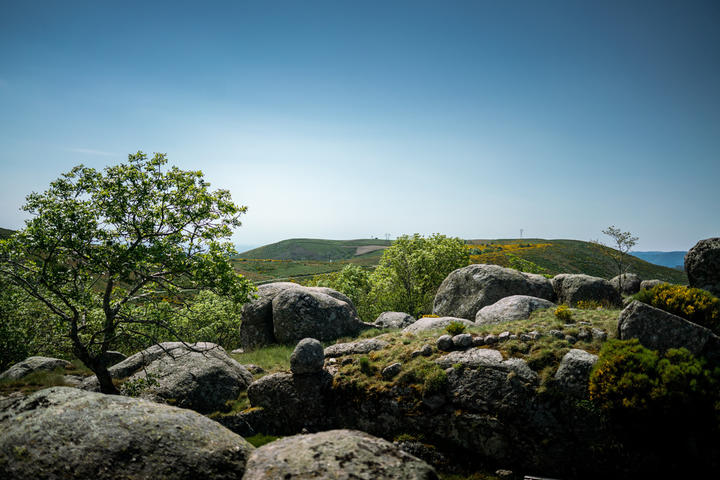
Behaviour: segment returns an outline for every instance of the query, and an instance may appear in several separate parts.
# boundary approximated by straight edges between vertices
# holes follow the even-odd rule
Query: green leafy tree
[[[384,251],[378,266],[371,276],[370,281],[372,288],[369,294],[369,301],[374,304],[377,313],[388,310],[402,311],[417,316],[432,311],[433,300],[439,286],[451,271],[469,264],[469,256],[462,239],[436,234],[426,238],[418,234],[398,237],[389,248]]]
[[[377,316],[375,310],[369,301],[368,296],[372,288],[371,279],[371,272],[360,266],[351,264],[344,267],[341,271],[328,275],[318,276],[308,283],[308,285],[327,287],[340,291],[349,297],[355,306],[360,316],[364,321],[371,322],[376,319],[373,315]]]
[[[629,265],[628,259],[630,250],[637,244],[638,237],[634,236],[629,232],[623,232],[614,226],[611,226],[601,232],[611,238],[614,248],[608,247],[598,240],[591,242],[598,246],[606,256],[612,260],[617,269],[619,277],[619,290],[622,291],[622,275],[628,271]]]
[[[80,165],[52,182],[47,192],[28,194],[24,210],[32,215],[25,228],[0,243],[0,275],[36,300],[61,323],[77,357],[96,374],[103,392],[112,394],[117,391],[108,372],[104,354],[123,339],[136,338],[153,341],[158,333],[177,334],[171,321],[145,315],[149,309],[162,303],[185,304],[198,289],[207,289],[229,297],[239,303],[247,300],[253,286],[234,271],[229,261],[233,248],[227,240],[235,227],[240,225],[239,217],[247,209],[234,204],[227,190],[211,191],[201,171],[185,171],[175,167],[165,168],[167,157],[160,153],[149,159],[143,152],[129,155],[128,162],[99,171]]]

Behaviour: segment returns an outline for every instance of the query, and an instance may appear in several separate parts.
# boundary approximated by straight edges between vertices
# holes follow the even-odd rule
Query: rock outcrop
[[[652,279],[648,280],[645,280],[641,281],[640,288],[641,290],[646,289],[650,289],[656,286],[666,282],[656,279]]]
[[[706,354],[717,355],[716,349],[720,344],[720,339],[707,328],[691,322],[672,314],[638,301],[634,301],[620,313],[618,324],[618,337],[623,340],[637,338],[641,344],[647,348],[662,351],[672,348],[679,348],[684,347],[694,354]]]
[[[577,398],[586,398],[588,391],[588,382],[591,371],[598,359],[598,356],[579,349],[571,349],[562,359],[555,376],[556,385],[566,394],[571,395]]]
[[[244,480],[268,480],[298,478],[337,480],[366,479],[433,480],[438,478],[433,468],[423,461],[405,452],[392,443],[359,431],[343,430],[332,430],[314,434],[300,435],[284,438],[263,446],[255,450],[248,461]]]
[[[481,308],[477,313],[474,321],[478,324],[500,323],[529,318],[533,311],[540,309],[554,308],[556,305],[552,302],[545,299],[523,295],[513,295],[504,298],[491,305]]]
[[[685,257],[685,269],[691,287],[700,288],[708,291],[714,295],[720,297],[720,237],[704,239],[700,241],[688,251]]]
[[[387,328],[398,329],[404,328],[415,322],[415,318],[408,314],[403,312],[382,312],[377,318],[373,324],[376,328],[387,329]]]
[[[116,365],[108,369],[113,378],[128,378],[122,388],[126,393],[159,402],[168,402],[180,407],[194,410],[201,413],[209,413],[223,409],[228,400],[234,400],[253,380],[252,374],[244,367],[228,355],[222,347],[211,343],[185,344],[178,342],[166,342],[151,347],[135,354]],[[97,380],[93,375],[83,383],[83,388],[90,390],[98,390]]]
[[[450,273],[442,283],[439,288],[434,301],[433,313],[440,316],[451,316],[474,320],[478,311],[485,306],[491,305],[503,298],[514,295],[527,295],[542,298],[548,300],[554,300],[554,293],[550,281],[541,275],[525,273],[495,265],[474,264],[456,270]]]
[[[474,326],[473,322],[463,318],[453,317],[424,317],[417,320],[416,322],[405,328],[401,331],[408,333],[418,333],[423,331],[439,329],[443,329],[454,322],[458,322],[468,326]]]
[[[213,421],[197,413],[140,399],[94,393],[66,387],[55,387],[37,392],[27,397],[0,401],[0,470],[4,479],[24,479],[91,478],[96,480],[126,478],[196,478],[237,479],[243,476],[247,460],[253,448],[247,441]]]
[[[552,286],[556,294],[558,303],[563,303],[573,307],[580,301],[594,301],[606,306],[618,306],[622,305],[622,299],[619,293],[610,282],[602,278],[581,274],[560,274],[552,278]]]
[[[15,364],[5,371],[0,374],[0,380],[18,380],[34,372],[41,371],[51,371],[60,368],[68,368],[73,367],[71,363],[65,360],[55,358],[39,356],[33,356]]]
[[[354,354],[366,354],[372,351],[379,350],[388,346],[388,342],[375,338],[370,338],[356,341],[354,342],[340,343],[329,346],[323,351],[326,358],[330,358],[344,356]]]
[[[611,285],[621,294],[630,295],[637,293],[641,287],[641,280],[638,275],[631,273],[627,273],[613,277],[610,281]]]
[[[332,289],[321,287],[305,287],[289,282],[276,282],[258,287],[257,298],[243,307],[240,335],[241,346],[246,349],[251,349],[274,343],[294,343],[306,337],[312,337],[324,341],[332,340],[345,336],[355,335],[372,325],[361,322],[352,302],[347,296]]]

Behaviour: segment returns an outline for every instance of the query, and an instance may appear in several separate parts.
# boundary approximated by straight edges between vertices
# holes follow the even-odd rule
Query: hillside
[[[238,254],[238,258],[253,259],[298,260],[331,261],[345,260],[360,256],[380,257],[383,249],[392,243],[387,240],[367,239],[345,240],[298,239],[288,239]]]
[[[531,262],[546,270],[546,273],[554,275],[560,273],[583,273],[594,276],[610,278],[618,273],[612,260],[602,253],[595,244],[583,241],[560,239],[553,240],[535,239],[511,239],[489,240],[476,239],[468,241],[469,244],[480,248],[483,253],[471,256],[473,263],[492,263],[510,267],[512,255]],[[653,264],[633,256],[627,256],[630,266],[629,271],[637,274],[643,279],[658,279],[672,283],[687,284],[687,278],[684,272],[675,269]]]
[[[8,237],[14,233],[16,231],[12,230],[3,228],[0,228],[0,239],[3,239]]]
[[[384,240],[349,240],[289,239],[242,253],[232,260],[236,269],[256,283],[262,283],[279,280],[299,279],[340,270],[347,264],[357,264],[371,268],[377,265],[382,254],[382,249],[392,243]],[[615,265],[593,243],[575,240],[511,239],[476,239],[467,241],[473,263],[492,263],[505,266],[512,266],[513,258],[519,258],[530,262],[542,268],[544,273],[552,274],[565,273],[581,273],[608,278],[616,275]],[[687,284],[687,278],[682,271],[653,264],[629,255],[630,271],[645,279],[658,279],[674,283]]]

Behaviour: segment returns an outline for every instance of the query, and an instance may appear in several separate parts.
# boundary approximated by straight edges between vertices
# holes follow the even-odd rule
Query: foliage
[[[12,365],[30,356],[35,355],[64,358],[70,358],[72,353],[72,347],[61,322],[47,313],[45,307],[22,290],[0,277],[0,371],[4,371]]]
[[[448,381],[446,372],[436,365],[436,368],[430,370],[426,375],[423,384],[423,393],[425,396],[429,396],[442,393],[446,390]]]
[[[157,384],[158,382],[154,376],[148,373],[143,377],[139,377],[133,380],[124,381],[119,391],[124,395],[133,397],[137,397],[147,389]]]
[[[573,322],[572,313],[569,307],[565,304],[561,304],[554,310],[554,314],[557,319],[566,323]]]
[[[359,367],[361,372],[367,375],[372,375],[376,372],[374,368],[371,364],[370,359],[366,356],[364,356],[359,358]]]
[[[317,286],[328,287],[340,291],[349,297],[355,306],[360,316],[364,321],[370,322],[374,321],[377,315],[375,309],[368,299],[368,296],[372,287],[371,280],[371,273],[367,270],[357,265],[347,265],[339,272],[323,277],[319,277],[309,284]]]
[[[463,241],[458,238],[452,238],[437,234],[426,238],[414,233],[414,235],[398,237],[383,253],[378,268],[370,275],[371,290],[367,298],[377,314],[386,311],[397,311],[406,312],[418,318],[425,312],[431,312],[435,294],[439,286],[449,273],[458,268],[468,265],[469,257]]]
[[[466,326],[463,322],[454,321],[447,325],[445,329],[448,334],[452,336],[454,336],[462,333],[466,330]]]
[[[528,260],[522,258],[516,255],[508,253],[507,256],[509,263],[510,268],[523,272],[538,274],[549,274],[548,270]]]
[[[102,172],[80,165],[52,182],[45,192],[28,194],[24,210],[32,215],[25,228],[0,243],[0,275],[43,305],[48,313],[60,322],[73,345],[74,354],[97,374],[103,392],[116,393],[102,355],[120,342],[155,340],[155,334],[176,335],[174,325],[157,317],[150,319],[144,316],[150,308],[169,301],[183,306],[197,289],[206,289],[228,296],[238,303],[247,300],[253,286],[235,273],[228,258],[233,251],[231,244],[224,241],[240,223],[239,217],[247,209],[234,205],[227,190],[210,191],[201,171],[184,171],[174,167],[164,170],[167,160],[164,154],[157,154],[151,159],[139,152],[129,156],[128,163],[105,168]]]
[[[608,305],[603,305],[600,301],[594,300],[579,300],[576,305],[576,308],[584,310],[595,310],[603,308]]]
[[[629,263],[628,259],[630,250],[636,245],[638,238],[634,236],[629,232],[623,232],[614,226],[611,226],[601,232],[612,239],[615,248],[608,247],[599,241],[594,242],[608,258],[612,260],[616,267],[617,275],[620,275],[618,287],[622,292],[622,275],[628,271]]]
[[[715,414],[720,413],[720,398],[718,394],[720,386],[720,368],[709,368],[705,359],[695,357],[685,349],[671,349],[663,354],[643,347],[636,338],[629,340],[611,340],[605,343],[599,354],[599,358],[591,374],[589,388],[591,400],[600,408],[611,415],[622,418],[655,416],[659,419],[671,414],[675,416],[690,415],[702,411],[707,421],[707,412],[716,409]]]
[[[720,300],[705,290],[678,285],[660,284],[650,289],[644,289],[633,296],[633,298],[647,304],[711,329],[716,332],[720,332]]]

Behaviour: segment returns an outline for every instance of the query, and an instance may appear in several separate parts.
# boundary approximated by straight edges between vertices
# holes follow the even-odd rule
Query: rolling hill
[[[11,235],[16,231],[8,229],[2,228],[0,228],[0,239],[8,238]]]
[[[340,240],[306,239],[288,239],[238,254],[239,258],[254,259],[299,260],[332,261],[345,260],[360,256],[366,256],[379,259],[383,249],[390,245],[391,241],[374,239]]]
[[[289,239],[241,253],[232,261],[238,270],[256,283],[262,283],[279,280],[300,279],[341,270],[346,264],[356,264],[372,268],[378,264],[383,249],[390,245],[390,241],[369,239],[357,240]],[[536,239],[475,239],[467,241],[473,263],[491,263],[509,267],[518,258],[534,264],[545,273],[553,275],[560,273],[580,273],[607,278],[611,278],[617,274],[614,263],[593,244],[589,242],[561,239],[554,240]],[[658,279],[674,283],[687,284],[687,278],[684,272],[650,263],[636,257],[629,256],[630,271],[645,279]]]

